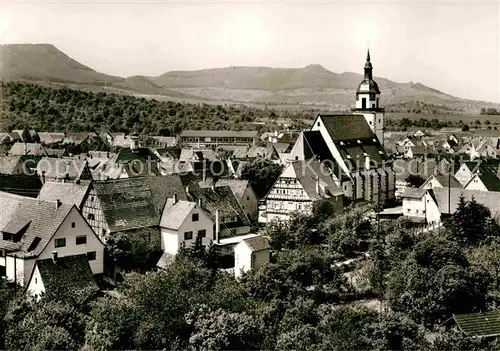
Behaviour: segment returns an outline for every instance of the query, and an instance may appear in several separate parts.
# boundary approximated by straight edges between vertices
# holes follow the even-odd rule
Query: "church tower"
[[[384,109],[380,107],[380,97],[381,93],[376,82],[373,79],[373,67],[371,63],[370,54],[368,49],[366,61],[364,68],[364,79],[359,85],[356,92],[356,104],[353,110],[353,114],[363,114],[372,131],[376,134],[382,146],[384,143],[383,129],[384,127]]]

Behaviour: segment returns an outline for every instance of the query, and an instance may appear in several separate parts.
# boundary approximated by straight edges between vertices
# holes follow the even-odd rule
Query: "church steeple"
[[[372,73],[373,67],[370,60],[370,53],[368,48],[366,62],[364,68],[364,78],[367,79],[372,79]]]

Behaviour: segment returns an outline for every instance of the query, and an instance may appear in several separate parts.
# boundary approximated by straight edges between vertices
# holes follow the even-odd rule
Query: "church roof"
[[[319,116],[323,122],[326,129],[334,142],[338,141],[362,139],[367,138],[377,138],[367,123],[363,115],[356,115],[348,114],[344,115],[336,114],[326,114],[320,113]]]

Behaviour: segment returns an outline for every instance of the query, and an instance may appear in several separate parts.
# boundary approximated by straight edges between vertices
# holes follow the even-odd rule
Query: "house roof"
[[[256,236],[254,237],[248,238],[243,240],[244,243],[249,247],[252,252],[256,252],[264,250],[270,249],[270,244],[268,240],[264,237],[262,236]]]
[[[418,188],[406,188],[403,193],[402,196],[404,198],[408,198],[421,199],[424,195],[426,193],[426,189]]]
[[[21,240],[21,245],[19,254],[28,257],[36,257],[41,253],[51,238],[72,209],[74,205],[65,204],[61,204],[57,207],[55,202],[43,201],[27,197],[23,197],[1,192],[0,193],[0,202],[2,205],[3,219],[0,223],[0,232],[6,227],[12,228],[20,223],[30,223]],[[30,248],[36,237],[39,242],[36,246]],[[14,225],[10,221],[14,221],[18,224]]]
[[[324,114],[320,113],[318,116],[322,120],[325,127],[333,141],[350,140],[368,138],[374,138],[375,136],[365,119],[363,115],[356,115]]]
[[[45,178],[52,179],[62,179],[66,178],[71,179],[79,179],[82,177],[83,173],[88,165],[86,160],[75,158],[54,158],[44,157],[38,162],[37,167],[38,174],[40,175],[44,174]]]
[[[479,167],[479,169],[476,173],[476,175],[481,181],[484,184],[488,191],[493,191],[497,192],[500,191],[500,180],[495,172],[494,174],[491,169],[484,167]]]
[[[93,185],[102,207],[104,215],[111,232],[156,226],[160,223],[160,212],[157,207],[150,185],[146,177],[134,177],[102,181],[95,181]]]
[[[442,174],[435,174],[437,175],[433,175],[443,187],[463,188],[462,187],[459,181],[457,180],[453,174],[450,174],[450,176]]]
[[[179,200],[175,203],[174,203],[172,198],[167,199],[161,218],[160,223],[161,227],[170,229],[174,230],[178,230],[179,228],[185,220],[187,216],[191,213],[192,209],[196,207],[196,203],[187,201]]]
[[[12,174],[15,170],[19,163],[22,162],[21,156],[17,155],[13,156],[0,156],[0,174]]]
[[[0,174],[0,191],[2,191],[18,195],[36,198],[38,196],[39,192],[43,185],[41,180],[38,176],[34,175],[15,174],[11,175],[4,175]],[[1,205],[0,208],[1,211]]]
[[[257,137],[258,133],[257,131],[236,131],[220,130],[216,131],[206,130],[185,130],[179,135],[182,137],[240,137],[253,138]]]
[[[491,212],[491,216],[494,218],[500,218],[500,192],[496,192],[473,190],[468,190],[457,188],[436,188],[428,190],[430,193],[435,198],[441,213],[446,214],[454,213],[458,205],[460,197],[463,196],[466,201],[470,201],[473,197],[476,202],[481,204],[488,208]],[[448,208],[448,191],[450,190],[449,198],[450,202],[450,211]]]
[[[9,155],[27,155],[42,156],[46,156],[46,153],[41,143],[30,143],[16,142],[11,148],[9,152]]]
[[[53,182],[47,181],[42,187],[38,196],[41,201],[54,201],[59,200],[64,203],[69,204],[75,204],[79,209],[83,204],[84,199],[91,185],[87,184],[66,183],[58,182]]]
[[[238,159],[259,158],[257,157],[265,158],[269,158],[276,152],[272,146],[249,146],[251,147],[245,146],[242,146],[235,148],[232,157]]]
[[[289,143],[271,143],[272,147],[275,149],[278,154],[286,152],[290,148],[291,144]]]
[[[220,179],[216,182],[215,186],[217,187],[224,186],[229,186],[232,191],[238,200],[242,199],[246,189],[250,185],[248,180],[234,179]]]
[[[208,187],[204,188],[195,185],[189,187],[188,196],[194,201],[201,200],[201,207],[208,212],[210,217],[214,220],[216,215],[216,211],[219,210],[219,216],[224,218],[231,217],[236,217],[236,225],[248,226],[250,223],[248,218],[229,186],[221,186],[213,188]]]
[[[316,160],[310,160],[308,161],[295,161],[290,164],[294,169],[297,178],[304,190],[312,201],[323,199],[323,198],[333,196],[341,196],[343,193],[331,178],[329,170]],[[317,185],[318,179],[319,178],[320,185],[319,194],[317,191]]]
[[[51,144],[61,142],[63,141],[65,137],[65,133],[49,132],[39,132],[38,135],[39,138],[41,143],[46,144]]]
[[[500,310],[494,310],[494,311],[464,314],[453,315],[453,318],[457,325],[460,330],[468,336],[475,337],[487,337],[496,336],[500,335]]]
[[[185,188],[179,175],[173,174],[174,175],[160,176],[150,176],[146,178],[148,182],[157,208],[160,213],[164,209],[167,199],[172,197],[176,193],[179,200],[187,200]]]
[[[45,149],[47,156],[57,157],[60,158],[65,154],[66,150],[64,149],[57,149],[47,148]]]
[[[55,263],[52,258],[40,260],[37,260],[36,263],[46,292],[60,292],[61,290],[71,292],[76,290],[89,289],[97,291],[98,287],[96,283],[89,263],[86,254],[61,257],[58,257]]]

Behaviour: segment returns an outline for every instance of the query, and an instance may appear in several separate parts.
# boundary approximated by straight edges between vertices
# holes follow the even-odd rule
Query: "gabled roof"
[[[458,205],[460,197],[463,196],[466,201],[470,201],[473,197],[476,202],[481,204],[488,208],[491,212],[491,216],[496,219],[500,218],[500,192],[496,192],[473,190],[469,190],[457,188],[436,188],[428,190],[434,198],[435,198],[441,213],[445,214],[454,213]],[[448,198],[450,201],[450,211],[448,208]]]
[[[294,161],[290,164],[294,169],[296,177],[311,200],[314,201],[333,196],[341,196],[343,193],[335,183],[329,174],[329,170],[317,161],[313,160],[308,161]],[[319,194],[317,191],[317,183],[319,180]]]
[[[249,146],[251,147],[245,146],[242,146],[235,148],[232,157],[236,159],[261,158],[270,158],[277,153],[272,146]]]
[[[13,174],[13,173],[17,167],[22,161],[22,160],[21,156],[17,155],[12,155],[14,156],[0,156],[0,174]]]
[[[220,218],[236,217],[236,226],[248,226],[250,223],[248,218],[229,186],[223,186],[212,188],[202,188],[197,185],[189,186],[188,196],[193,201],[201,200],[201,207],[208,212],[213,221],[216,215],[216,211],[219,210],[219,214]]]
[[[45,149],[47,156],[52,157],[56,157],[60,158],[65,155],[66,151],[65,149],[57,149],[47,148]]]
[[[242,199],[244,194],[247,187],[251,186],[248,180],[234,179],[220,179],[216,182],[215,186],[217,187],[224,186],[229,186],[232,191],[238,200]]]
[[[345,140],[352,140],[368,138],[377,138],[366,121],[364,115],[355,115],[325,114],[321,113],[317,116],[322,120],[325,127],[334,142]]]
[[[4,175],[0,174],[0,191],[2,191],[18,195],[36,198],[38,196],[39,192],[43,185],[41,180],[38,176],[34,175],[15,174],[11,175]],[[1,212],[1,205],[0,207],[0,214]]]
[[[50,179],[80,179],[83,175],[88,166],[87,161],[82,159],[74,158],[54,158],[44,157],[38,162],[37,166],[37,170],[39,175],[45,175],[45,178]]]
[[[150,176],[146,178],[148,182],[157,208],[160,213],[164,209],[167,199],[173,197],[174,194],[176,194],[179,200],[187,200],[187,196],[185,190],[185,188],[179,175],[174,173],[173,175],[161,176]]]
[[[49,132],[39,132],[38,135],[39,139],[42,144],[51,144],[58,143],[63,141],[65,137],[65,133]]]
[[[37,266],[46,292],[59,292],[63,291],[72,292],[76,290],[89,289],[97,291],[98,287],[96,283],[89,263],[86,254],[61,257],[58,257],[55,263],[52,258],[35,261]]]
[[[254,237],[248,238],[243,240],[244,243],[249,247],[252,252],[256,252],[264,250],[270,249],[270,244],[268,240],[265,237],[261,236],[256,236]]]
[[[422,188],[406,188],[403,193],[402,196],[403,198],[407,198],[420,199],[423,197],[427,190]]]
[[[435,178],[443,187],[462,188],[461,184],[460,183],[455,177],[453,174],[448,175],[440,174],[434,174],[429,177],[421,187],[423,187],[431,180],[429,179]]]
[[[157,207],[150,185],[146,177],[135,177],[133,178],[126,178],[103,181],[95,181],[93,185],[103,209],[104,215],[111,232],[156,226],[159,226],[160,216],[160,212]]]
[[[58,207],[54,202],[42,201],[31,198],[18,196],[6,193],[0,192],[0,201],[3,213],[0,231],[1,231],[13,220],[19,223],[30,223],[21,241],[21,247],[18,254],[25,257],[35,257],[40,254],[74,206],[75,205],[61,204]],[[35,238],[39,238],[37,246],[31,246]]]
[[[83,204],[84,199],[91,185],[87,184],[66,183],[58,182],[53,182],[47,181],[42,187],[39,194],[38,198],[42,201],[54,201],[59,200],[63,203],[70,204],[75,204],[79,209]]]
[[[11,148],[9,152],[9,155],[26,155],[41,156],[45,156],[47,155],[42,144],[38,143],[30,143],[16,142]]]
[[[161,227],[170,229],[174,230],[178,230],[187,217],[196,206],[196,203],[187,201],[179,200],[175,203],[174,203],[172,198],[167,199],[161,218],[160,223]]]

